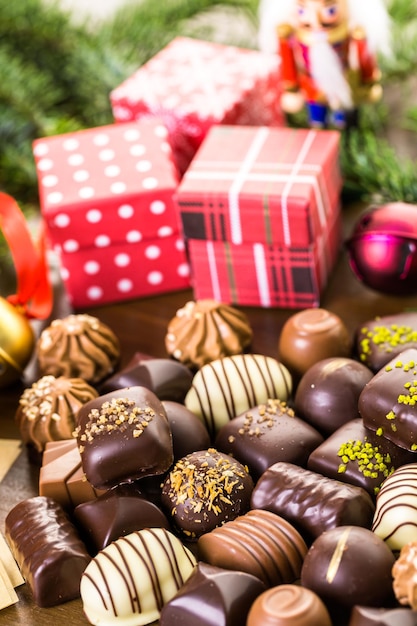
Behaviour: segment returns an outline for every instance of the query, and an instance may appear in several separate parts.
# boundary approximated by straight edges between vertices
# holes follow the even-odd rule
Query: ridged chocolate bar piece
[[[8,543],[26,581],[32,590],[34,602],[41,607],[54,606],[79,597],[81,576],[90,560],[88,553],[75,528],[60,505],[50,498],[38,496],[21,501],[9,513],[5,522],[5,530]]]

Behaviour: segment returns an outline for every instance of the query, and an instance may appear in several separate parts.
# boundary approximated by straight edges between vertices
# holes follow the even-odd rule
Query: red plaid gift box
[[[340,195],[342,184],[339,166],[339,148],[340,134],[336,131],[322,131],[282,128],[227,126],[218,126],[211,129],[184,176],[177,190],[176,199],[182,222],[184,237],[191,239],[197,239],[229,241],[233,244],[260,242],[274,246],[309,247],[326,228],[340,210]]]
[[[284,125],[284,118],[279,103],[280,88],[279,61],[277,55],[267,55],[258,51],[229,46],[183,37],[178,37],[140,68],[128,79],[110,93],[114,119],[119,122],[131,121],[146,115],[156,115],[162,118],[169,130],[171,143],[179,171],[183,174],[212,124]]]
[[[340,249],[341,231],[340,214],[336,213],[333,217],[332,223],[318,236],[315,242],[305,247],[290,247],[273,245],[257,242],[237,244],[222,241],[188,240],[188,246],[192,272],[192,282],[196,299],[212,298],[230,304],[253,306],[302,309],[319,305],[321,295]]]
[[[63,278],[72,304],[76,308],[181,289],[189,288],[189,270],[173,197],[178,184],[178,176],[167,139],[167,129],[156,119],[121,125],[115,124],[36,140],[33,147],[38,177],[41,210],[47,226],[50,241],[60,258]]]

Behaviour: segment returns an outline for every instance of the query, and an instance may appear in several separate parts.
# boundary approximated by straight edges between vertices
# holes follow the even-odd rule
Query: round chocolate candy
[[[331,612],[344,607],[350,609],[355,605],[375,606],[391,606],[394,600],[391,573],[395,558],[388,546],[369,529],[352,526],[343,526],[323,532],[312,544],[304,560],[301,572],[301,584],[318,594]]]
[[[310,367],[301,379],[297,388],[294,401],[296,413],[320,432],[325,435],[330,435],[343,425],[353,419],[361,417],[358,410],[358,402],[360,394],[365,386],[373,377],[372,371],[362,364],[352,359],[344,357],[332,357],[318,362]]]
[[[287,367],[297,381],[313,364],[326,358],[339,356],[348,357],[351,352],[351,340],[348,330],[341,318],[325,309],[317,308],[303,310],[291,316],[284,325],[281,331],[278,343],[278,353],[280,361]]]
[[[135,480],[143,477],[163,474],[169,469],[173,461],[173,449],[171,429],[163,405],[151,391],[143,387],[131,387],[100,396],[85,404],[78,413],[78,425],[76,431],[83,469],[88,481],[96,488],[106,489],[127,481]]]
[[[163,403],[171,429],[173,442],[174,460],[178,460],[197,450],[203,450],[210,447],[210,437],[206,428],[202,421],[193,413],[182,404],[172,401],[164,401]]]
[[[194,540],[202,535],[248,511],[253,487],[253,480],[243,465],[231,457],[212,449],[194,452],[181,459],[176,463],[163,483],[161,501],[177,529],[190,540]]]
[[[249,612],[247,626],[333,626],[329,614],[321,599],[315,593],[308,589],[295,584],[284,584],[269,589],[261,594],[254,602]]]

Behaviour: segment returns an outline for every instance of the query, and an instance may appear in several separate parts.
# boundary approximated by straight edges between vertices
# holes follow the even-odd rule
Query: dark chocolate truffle
[[[408,450],[417,452],[417,349],[409,349],[402,352],[377,373],[365,387],[360,395],[358,406],[365,426],[382,438],[386,438],[395,444]]]
[[[386,544],[369,529],[352,526],[343,526],[323,532],[313,543],[304,560],[301,572],[301,584],[316,593],[331,611],[343,607],[350,609],[355,605],[361,605],[377,607],[393,605],[392,570],[395,560],[393,553]]]
[[[173,451],[171,430],[163,405],[151,391],[143,387],[131,387],[106,394],[97,398],[83,406],[78,415],[77,439],[80,451],[83,469],[88,480],[94,487],[104,489],[112,487],[122,482],[131,481],[142,477],[162,474],[168,470],[173,461]]]
[[[341,357],[334,357],[319,361],[309,368],[300,381],[295,394],[294,404],[296,413],[319,431],[326,436],[332,433],[345,423],[360,416],[358,408],[358,401],[360,394],[367,383],[372,379],[373,375],[370,369],[353,359]]]
[[[210,447],[210,437],[206,428],[202,421],[184,405],[177,402],[169,401],[164,401],[163,403],[171,429],[173,442],[174,460],[176,461],[197,450],[203,450]]]
[[[191,453],[177,462],[163,483],[161,501],[163,506],[176,528],[189,539],[193,540],[230,520],[248,511],[254,482],[244,466],[231,457],[213,449],[208,449]]]
[[[278,355],[280,360],[289,370],[296,380],[300,379],[303,374],[315,363],[326,358],[340,356],[349,358],[351,351],[351,339],[347,328],[342,320],[335,314],[322,308],[311,308],[296,313],[288,318],[281,331],[278,343]]]
[[[250,610],[246,626],[333,626],[329,614],[322,600],[312,591],[298,585],[287,585],[277,586],[267,590],[256,599]]]
[[[174,598],[166,603],[160,615],[159,626],[173,626],[177,624],[184,626],[233,626],[246,626],[246,618],[252,604],[259,595],[265,590],[265,586],[258,578],[244,572],[227,570],[200,562]]]
[[[103,394],[122,388],[134,386],[143,386],[151,390],[161,401],[165,400],[174,401],[182,403],[187,393],[191,386],[193,376],[190,370],[182,364],[170,359],[145,357],[140,353],[136,353],[127,365],[112,376],[104,381],[100,387],[100,393]]]
[[[404,312],[402,313],[380,317],[374,319],[366,322],[356,331],[355,338],[355,345],[356,353],[360,361],[376,373],[396,356],[400,353],[409,348],[417,348],[417,312]]]
[[[247,466],[255,482],[267,468],[279,461],[286,461],[305,466],[311,452],[323,442],[323,437],[311,426],[296,416],[291,408],[279,400],[271,400],[252,408],[243,414],[233,419],[220,429],[215,441],[216,449],[231,455]]]
[[[36,344],[36,353],[41,375],[47,375],[73,377],[80,377],[92,384],[98,383],[113,372],[120,358],[120,347],[119,340],[111,329],[97,318],[86,314],[74,314],[61,319],[56,319],[46,328],[42,332]]]
[[[284,518],[296,527],[303,536],[305,540],[309,543],[326,530],[344,525],[352,525],[371,528],[375,509],[374,502],[368,493],[362,488],[331,479],[289,463],[281,462],[273,465],[265,471],[256,484],[252,494],[251,503],[252,508],[268,510]]]
[[[284,519],[268,511],[253,509],[244,515],[226,523],[210,532],[203,534],[198,541],[197,548],[200,559],[213,565],[227,569],[242,571],[255,575],[269,587],[287,583],[293,583],[299,579],[302,564],[307,551],[307,546],[298,531]]]
[[[120,485],[110,490],[96,499],[78,505],[74,511],[74,519],[82,536],[93,555],[104,548],[113,541],[132,532],[147,528],[163,527],[170,531],[170,526],[166,517],[158,507],[143,496],[135,483]]]

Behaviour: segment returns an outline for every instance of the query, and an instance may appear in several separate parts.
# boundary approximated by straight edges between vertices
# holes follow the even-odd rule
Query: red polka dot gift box
[[[177,37],[120,85],[111,92],[110,96],[114,119],[120,123],[155,114],[163,119],[168,129],[171,144],[179,171],[183,174],[208,131],[215,124],[268,125],[285,126],[285,121],[280,105],[280,91],[279,60],[277,55],[268,55],[257,51],[184,37]]]
[[[75,309],[189,288],[189,270],[173,196],[178,184],[178,173],[174,164],[165,126],[157,118],[120,125],[116,124],[38,139],[33,143],[33,150],[38,178],[41,211],[46,224],[50,243],[59,256],[62,275],[70,301]]]
[[[212,298],[233,304],[294,308],[317,306],[342,245],[340,198],[342,183],[339,164],[340,133],[335,131],[281,128],[219,125],[210,129],[179,185],[175,197],[189,254],[192,284],[197,298]]]

